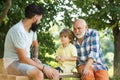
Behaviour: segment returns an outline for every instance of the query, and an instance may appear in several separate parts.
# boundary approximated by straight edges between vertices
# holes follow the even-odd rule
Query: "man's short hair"
[[[44,14],[45,11],[43,7],[41,6],[39,6],[34,3],[31,4],[30,3],[27,7],[26,5],[25,12],[25,17],[27,18],[31,18],[36,15],[40,15]]]

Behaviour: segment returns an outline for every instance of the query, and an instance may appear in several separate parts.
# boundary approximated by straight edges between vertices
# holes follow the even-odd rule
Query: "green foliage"
[[[114,51],[114,47],[113,42],[109,39],[111,38],[103,38],[102,37],[101,42],[102,46],[101,44],[102,48],[103,54],[105,58],[105,61],[107,65],[109,68],[113,66],[113,59]]]
[[[120,80],[120,79],[119,75],[118,77],[114,77],[109,80]]]
[[[51,61],[54,61],[54,59],[48,56],[46,56],[46,52],[47,53],[50,55],[52,55],[55,51],[55,45],[54,47],[55,43],[53,41],[54,39],[51,34],[46,32],[40,32],[42,31],[38,32],[38,38],[40,47],[39,50],[39,59],[43,61],[41,62],[47,63]]]
[[[113,26],[115,23],[119,23],[120,17],[120,13],[119,15],[120,9],[120,1],[118,0],[101,0],[103,1],[99,0],[75,0],[74,3],[77,7],[82,9],[82,11],[85,15],[84,18],[88,21],[89,27],[95,28],[98,29],[103,29],[108,28],[106,27],[112,28],[112,24]]]

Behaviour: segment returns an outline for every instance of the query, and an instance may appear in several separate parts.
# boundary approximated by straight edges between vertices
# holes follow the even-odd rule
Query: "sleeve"
[[[14,44],[15,48],[25,48],[26,46],[26,38],[24,33],[20,32],[13,32],[11,36],[13,44]]]
[[[75,46],[73,45],[72,44],[71,53],[72,51],[72,56],[77,56],[77,50]]]
[[[35,32],[33,32],[33,41],[37,40],[37,33]]]
[[[99,50],[101,50],[100,47],[100,39],[98,31],[94,31],[91,35],[90,40],[91,38],[90,45],[90,55],[89,53],[88,58],[92,58],[94,62],[95,60],[96,62],[97,58],[99,58],[99,55],[101,51]]]

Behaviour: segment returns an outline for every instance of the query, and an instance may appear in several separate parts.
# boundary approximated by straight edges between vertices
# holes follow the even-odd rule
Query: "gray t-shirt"
[[[32,42],[32,41],[37,40],[37,36],[35,31],[34,33],[32,30],[29,32],[26,31],[23,25],[22,20],[21,21],[14,25],[8,32],[5,40],[4,51],[4,59],[8,58],[11,59],[18,60],[18,56],[16,50],[16,48],[24,48],[26,50],[26,54],[28,54],[25,56],[30,58],[30,49]]]

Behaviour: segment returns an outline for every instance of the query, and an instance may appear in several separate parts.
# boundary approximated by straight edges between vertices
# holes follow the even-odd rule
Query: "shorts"
[[[8,74],[19,75],[26,75],[24,76],[28,75],[31,70],[36,69],[36,67],[28,64],[20,63],[19,61],[15,61],[11,63],[7,68],[7,72]]]

